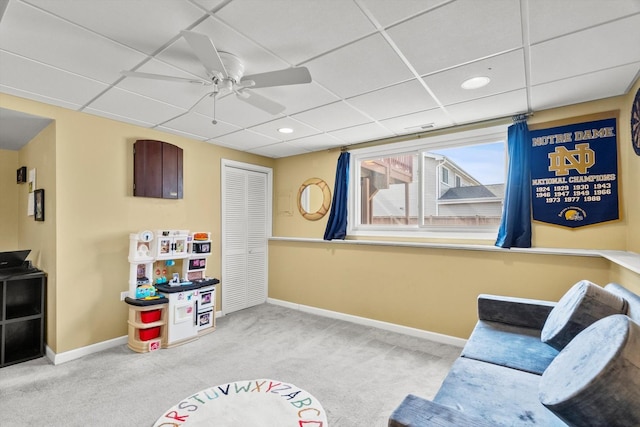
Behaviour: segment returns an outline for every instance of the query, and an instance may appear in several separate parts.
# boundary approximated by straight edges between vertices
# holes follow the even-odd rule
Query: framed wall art
[[[16,182],[19,184],[26,183],[27,181],[27,170],[26,166],[23,166],[16,170]]]
[[[45,196],[44,189],[35,189],[34,192],[34,217],[35,221],[45,221],[45,202],[44,198]]]

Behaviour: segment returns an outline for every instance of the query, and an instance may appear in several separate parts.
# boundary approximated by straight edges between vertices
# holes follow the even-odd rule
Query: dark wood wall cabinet
[[[152,140],[137,140],[134,144],[134,196],[173,199],[183,199],[183,150],[176,146],[165,142]]]
[[[0,368],[44,356],[45,318],[45,296],[46,276],[44,272],[35,272],[33,273],[10,276],[0,276]]]

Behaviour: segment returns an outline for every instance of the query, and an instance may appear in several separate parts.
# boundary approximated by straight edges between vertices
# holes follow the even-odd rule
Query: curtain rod
[[[459,125],[455,125],[428,130],[416,133],[401,135],[387,138],[356,143],[347,145],[340,147],[340,152],[345,152],[355,148],[361,148],[387,144],[390,143],[401,142],[405,140],[418,139],[435,134],[448,132],[459,129],[462,130],[469,128],[473,128],[488,127],[492,125],[506,124],[510,122],[517,122],[525,120],[529,117],[533,116],[534,112],[528,112],[509,116],[505,116],[497,118]],[[328,150],[330,151],[335,150],[335,148]]]

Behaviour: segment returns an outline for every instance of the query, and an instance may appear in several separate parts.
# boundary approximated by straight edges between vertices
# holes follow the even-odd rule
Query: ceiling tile
[[[600,71],[553,82],[534,86],[531,89],[531,97],[532,109],[535,111],[594,100],[616,95],[623,95],[632,84],[640,68],[640,61],[628,65]]]
[[[290,67],[291,64],[279,58],[268,50],[264,48],[260,41],[256,42],[248,38],[222,21],[213,18],[209,18],[197,26],[192,30],[209,36],[217,50],[230,53],[241,59],[244,66],[244,74],[247,75],[277,70]]]
[[[532,44],[567,34],[631,14],[640,12],[640,2],[636,0],[610,0],[606,1],[598,0],[565,1],[551,0],[536,0],[527,2],[530,22],[529,29],[529,37]]]
[[[122,116],[108,112],[96,109],[90,108],[86,108],[82,112],[97,116],[106,118],[121,122],[132,124],[134,125],[148,128],[153,126],[155,124],[151,123],[142,121],[126,116]]]
[[[192,112],[175,118],[162,124],[161,128],[166,128],[192,134],[198,136],[198,139],[208,139],[239,130],[237,127],[222,123],[212,124],[212,120],[211,117]]]
[[[520,49],[505,54],[478,61],[424,77],[426,83],[441,103],[445,105],[456,103],[522,88],[526,87],[525,72],[524,52]],[[491,79],[490,84],[482,88],[471,90],[466,90],[461,87],[462,82],[470,77],[486,76]]]
[[[577,74],[582,74],[639,61],[640,57],[640,14],[631,17],[548,41],[531,47],[531,84],[535,85],[565,78]]]
[[[260,147],[277,143],[278,140],[247,130],[242,130],[233,133],[217,137],[208,142],[217,143],[219,142],[226,146],[234,148],[241,151],[245,151]]]
[[[176,68],[209,81],[210,79],[204,66],[199,60],[191,48],[184,39],[183,37],[178,37],[174,42],[156,56],[155,58]]]
[[[328,134],[318,134],[312,136],[301,138],[295,140],[289,141],[289,144],[298,146],[306,150],[311,151],[315,151],[332,148],[344,146],[346,144],[342,141]]]
[[[260,155],[274,158],[278,158],[301,154],[304,154],[310,152],[303,148],[286,142],[261,147],[249,150],[249,152]]]
[[[159,126],[155,129],[162,131],[172,134],[173,134],[200,141],[205,141],[208,139],[205,137],[200,136],[202,135],[198,135],[191,133],[182,131],[172,128],[168,128],[163,126]]]
[[[395,136],[393,132],[383,127],[376,123],[369,123],[367,124],[361,125],[330,132],[330,135],[334,136],[345,142],[350,144],[386,138],[386,137]]]
[[[0,50],[0,63],[2,67],[0,71],[0,84],[8,87],[27,92],[39,94],[40,101],[62,105],[57,102],[63,102],[66,108],[77,109],[88,102],[108,87],[107,85],[36,62]],[[44,80],[42,76],[48,76]]]
[[[40,0],[27,0],[28,2],[59,16],[135,49],[150,54],[155,51],[178,34],[180,30],[187,28],[204,15],[204,11],[189,2],[172,2],[152,0],[138,0],[126,2],[126,13],[122,13],[125,3],[118,1],[62,1]]]
[[[230,124],[224,122],[218,119],[211,132],[209,134],[212,136],[209,138],[213,139],[217,137],[242,130],[242,129],[237,126]],[[208,117],[209,121],[212,118]]]
[[[33,100],[51,105],[57,106],[65,108],[72,110],[78,110],[83,106],[79,105],[70,103],[57,99],[53,98],[49,98],[45,96],[28,91],[18,89],[0,84],[0,92],[3,93],[15,96]],[[0,149],[2,149],[2,138],[0,138]],[[0,136],[2,132],[0,128]]]
[[[74,25],[47,14],[23,3],[11,2],[6,11],[0,26],[0,48],[70,72],[111,84],[119,78],[121,69],[129,69],[144,59],[145,55],[136,52]],[[23,25],[26,21],[30,25]]]
[[[420,75],[430,73],[523,46],[519,2],[494,0],[485,1],[469,0],[458,0],[388,29],[387,32],[396,44]]]
[[[425,111],[418,112],[381,121],[380,124],[399,135],[421,132],[435,128],[450,127],[453,123],[449,117],[445,113],[442,109],[438,108]]]
[[[169,104],[157,101],[123,90],[117,88],[113,88],[96,100],[90,104],[89,108],[118,116],[127,117],[137,121],[156,124],[162,123],[185,112],[185,110],[173,106]]]
[[[396,0],[392,1],[386,0],[361,0],[361,4],[370,12],[382,27],[386,27],[389,25],[412,16],[429,9],[437,5],[447,1],[448,0]]]
[[[297,120],[295,120],[289,117],[284,117],[249,128],[255,132],[283,141],[291,140],[320,133],[319,131]],[[294,132],[290,134],[283,134],[277,130],[281,128],[291,128]]]
[[[222,4],[226,2],[226,0],[194,0],[196,4],[197,4],[209,11],[219,7]]]
[[[321,1],[277,0],[265,1],[235,0],[220,10],[216,15],[252,39],[292,64],[297,65],[311,58],[373,32],[374,27],[353,1],[333,1],[329,3]]]
[[[327,105],[318,108],[293,115],[294,118],[322,131],[326,132],[365,123],[372,121],[344,102],[339,102]]]
[[[376,34],[315,59],[306,64],[310,70],[315,80],[330,90],[343,97],[349,97],[413,78],[414,76],[387,42],[381,35]]]
[[[447,111],[450,114],[456,124],[463,124],[478,121],[509,116],[521,113],[527,112],[527,97],[526,90],[524,89],[487,97],[445,107]]]
[[[337,101],[340,99],[332,94],[317,83],[313,82],[309,84],[292,85],[255,89],[256,92],[264,96],[285,106],[286,107],[285,114],[292,114]]]
[[[378,120],[399,116],[414,112],[435,108],[437,104],[420,82],[414,79],[410,81],[351,98],[347,102],[356,108],[365,113]]]
[[[280,115],[274,116],[243,101],[234,95],[229,95],[215,101],[215,116],[217,120],[221,120],[227,123],[243,128],[252,126],[272,120],[282,116]],[[207,97],[194,108],[195,111],[210,117],[214,117],[214,105],[213,98]]]

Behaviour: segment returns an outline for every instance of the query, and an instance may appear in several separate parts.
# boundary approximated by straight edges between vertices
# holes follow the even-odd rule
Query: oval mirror
[[[303,183],[299,189],[297,199],[298,208],[301,215],[306,219],[315,221],[321,219],[329,210],[331,203],[331,192],[326,182],[318,178],[310,178]]]

